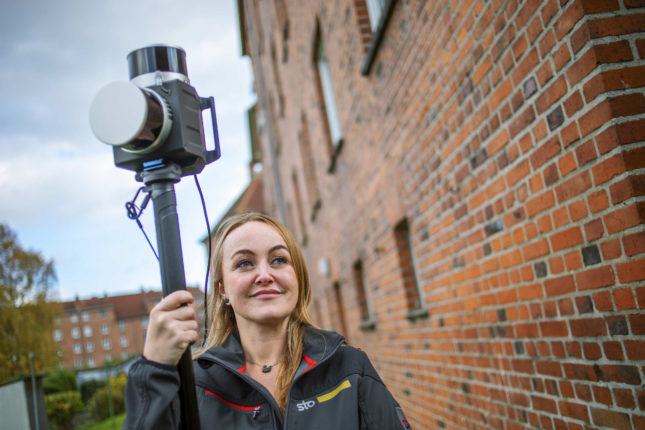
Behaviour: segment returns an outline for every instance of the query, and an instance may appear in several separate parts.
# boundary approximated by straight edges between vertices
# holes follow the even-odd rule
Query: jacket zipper
[[[300,377],[305,373],[308,373],[312,369],[330,359],[343,344],[341,341],[324,359],[318,362],[310,369],[306,372],[301,373],[295,377],[290,386],[287,396],[287,406],[285,409],[285,413],[283,421],[283,428],[286,428],[288,421],[289,412],[290,408],[288,407],[291,396],[291,392],[292,388]]]

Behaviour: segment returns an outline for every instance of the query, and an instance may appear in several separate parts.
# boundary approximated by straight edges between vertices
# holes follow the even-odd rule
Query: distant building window
[[[408,318],[413,319],[426,316],[428,315],[423,302],[415,266],[414,254],[408,221],[404,218],[395,226],[394,233],[399,263],[408,310]]]
[[[124,350],[121,354],[121,358],[124,359],[128,358],[128,353],[125,351]]]
[[[80,359],[76,359],[75,362],[75,368],[81,368],[83,365],[82,360]]]
[[[120,339],[120,345],[123,347],[127,347],[128,345],[128,340],[126,336],[121,336]]]
[[[78,315],[76,314],[72,314],[70,317],[70,321],[73,323],[77,323],[78,321]]]
[[[78,327],[73,327],[71,331],[72,338],[77,339],[80,337],[80,331]]]
[[[111,354],[105,354],[105,357],[104,358],[106,362],[108,362],[112,360],[112,358]]]
[[[380,22],[383,12],[385,5],[385,0],[366,0],[368,14],[369,16],[370,26],[372,31],[376,31]]]
[[[89,357],[87,361],[88,365],[88,367],[94,367],[95,365],[95,361],[93,357]]]
[[[93,352],[94,350],[93,342],[86,342],[86,346],[85,344],[86,350],[88,352]]]
[[[103,340],[103,349],[106,350],[110,350],[111,348],[111,344],[110,340],[111,339],[105,338]]]
[[[54,340],[57,341],[61,341],[63,336],[62,333],[63,332],[59,329],[55,329],[54,332]]]
[[[81,315],[82,320],[86,322],[89,321],[89,312],[85,311],[83,311]]]
[[[92,328],[89,326],[84,326],[83,329],[83,333],[85,337],[91,337],[92,335]]]
[[[148,318],[147,316],[143,316],[141,319],[141,325],[143,328],[147,328],[148,322]]]
[[[58,349],[57,352],[58,357],[61,358],[63,357],[63,351],[60,349]]]
[[[118,327],[120,331],[121,331],[125,330],[126,324],[125,326],[125,321],[121,320],[119,320],[118,323]]]
[[[362,261],[358,259],[353,266],[353,271],[354,283],[356,290],[356,295],[359,307],[361,318],[361,329],[369,329],[374,327],[373,319],[371,314],[366,292],[365,283],[365,278]]]
[[[101,333],[104,334],[108,334],[109,332],[109,326],[107,324],[103,323],[101,326]]]
[[[332,147],[334,149],[339,146],[342,141],[343,136],[333,88],[333,83],[328,59],[322,37],[318,31],[315,56],[320,88],[325,106],[325,111],[327,118]]]
[[[82,350],[81,344],[79,343],[75,343],[74,346],[74,353],[77,354],[81,354]]]
[[[106,318],[107,314],[106,310],[105,309],[101,309],[100,312],[100,317],[102,318]]]

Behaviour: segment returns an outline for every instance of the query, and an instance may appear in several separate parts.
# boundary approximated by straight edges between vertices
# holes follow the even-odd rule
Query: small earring
[[[225,297],[224,300],[225,305],[229,305],[230,304],[230,300],[229,299]]]

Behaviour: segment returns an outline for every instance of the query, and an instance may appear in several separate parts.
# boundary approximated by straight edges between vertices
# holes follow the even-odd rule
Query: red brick
[[[624,236],[622,241],[626,256],[633,256],[645,252],[645,231],[641,231],[635,233]]]
[[[607,261],[618,258],[622,256],[622,250],[618,239],[610,239],[601,243],[602,260]]]
[[[609,206],[609,202],[606,191],[602,190],[598,190],[589,195],[588,200],[589,206],[592,213],[596,213],[603,210],[607,209]]]
[[[600,318],[584,318],[586,319],[570,320],[569,323],[571,330],[571,335],[577,337],[603,336],[607,336],[607,330],[606,325],[604,320]]]
[[[642,223],[644,210],[643,206],[638,203],[615,211],[605,216],[604,219],[607,231],[610,234],[616,233],[638,225]]]
[[[624,40],[601,45],[595,45],[594,48],[596,51],[596,57],[600,63],[612,63],[633,60],[633,56],[628,42]]]
[[[611,395],[611,391],[606,387],[596,385],[592,387],[595,402],[598,403],[604,404],[609,406],[613,405],[613,400]]]
[[[591,179],[588,171],[582,171],[582,172],[558,186],[556,188],[557,202],[562,203],[585,192],[591,188]]]
[[[630,14],[628,15],[623,15],[606,17],[593,19],[588,22],[589,31],[592,38],[599,38],[609,36],[617,36],[625,34],[641,32],[644,27],[645,29],[645,14]]]
[[[623,408],[630,409],[634,409],[636,405],[634,397],[632,390],[627,389],[615,388],[613,391],[616,402],[616,406]]]
[[[611,119],[612,115],[611,105],[607,100],[598,104],[580,118],[578,122],[579,126],[580,126],[581,136],[584,137],[595,130],[604,125]]]
[[[536,169],[545,163],[561,151],[561,145],[558,136],[554,136],[554,137],[547,141],[531,154],[530,158],[532,169]]]
[[[567,69],[566,75],[567,77],[567,81],[570,87],[573,87],[585,77],[589,75],[597,66],[598,64],[595,52],[593,49],[589,49],[572,64]]]
[[[642,127],[645,127],[645,119],[621,123],[617,125],[617,129],[618,139],[620,143],[624,145],[626,144],[639,142],[645,140],[645,132]]]
[[[620,361],[624,360],[624,356],[622,348],[621,342],[615,341],[604,341],[603,344],[603,348],[606,359]]]
[[[555,31],[557,39],[560,40],[570,31],[579,20],[583,18],[584,14],[584,10],[581,6],[580,2],[574,1],[576,2],[571,3],[562,14],[555,24]]]
[[[591,14],[612,11],[619,9],[618,0],[582,0],[582,5],[584,10],[586,14]]]
[[[622,174],[625,170],[625,166],[623,157],[620,153],[614,156],[604,160],[592,168],[592,172],[595,185],[600,185],[610,180],[616,176]]]
[[[585,224],[584,228],[585,230],[585,238],[587,242],[595,240],[603,236],[604,232],[604,228],[601,219],[595,219]]]
[[[622,288],[624,289],[614,290],[613,293],[614,301],[616,305],[616,310],[621,310],[636,309],[636,303],[631,288]]]
[[[571,60],[571,55],[568,44],[562,44],[559,50],[553,54],[553,59],[555,66],[556,72],[561,71],[564,66]]]
[[[536,104],[538,115],[546,111],[556,102],[566,94],[567,90],[567,85],[565,80],[563,76],[561,76],[553,82],[551,84],[548,88],[544,90],[540,96],[536,100]]]
[[[574,279],[572,275],[567,275],[557,278],[549,279],[545,281],[545,289],[548,297],[567,294],[575,291],[575,284]]]
[[[610,293],[606,291],[601,291],[593,295],[593,303],[598,311],[612,311],[613,309],[612,297]]]
[[[640,259],[618,264],[616,266],[618,278],[621,283],[628,283],[645,280],[645,257]]]
[[[639,370],[637,366],[629,365],[601,365],[600,370],[603,381],[613,381],[626,384],[637,385],[641,384],[641,379]]]
[[[632,429],[629,415],[624,413],[611,410],[592,407],[591,410],[592,419],[593,423],[599,426],[608,427],[619,430],[630,430]]]
[[[581,167],[589,162],[594,160],[597,158],[597,154],[595,146],[593,140],[587,140],[577,148],[575,152],[578,164]]]
[[[640,361],[645,360],[645,341],[641,340],[625,340],[624,342],[628,360],[633,360]]]
[[[583,236],[580,227],[572,227],[566,230],[552,235],[550,238],[551,247],[553,251],[557,251],[578,245],[584,242]]]
[[[630,326],[630,330],[632,334],[637,335],[645,335],[645,314],[633,314],[628,316]],[[641,304],[641,308],[643,307]]]
[[[614,274],[611,266],[606,266],[604,267],[596,268],[582,272],[576,273],[576,282],[579,291],[609,286],[614,285]]]

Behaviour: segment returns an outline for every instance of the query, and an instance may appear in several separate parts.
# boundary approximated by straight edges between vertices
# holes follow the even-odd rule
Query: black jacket
[[[200,356],[193,362],[201,429],[282,429],[333,430],[353,429],[411,429],[401,409],[381,380],[364,352],[346,345],[342,335],[309,327],[305,335],[302,363],[291,385],[284,416],[270,393],[246,373],[244,355],[238,339],[232,334],[223,345],[211,349]],[[179,429],[179,409],[178,396],[179,378],[176,367],[158,364],[142,358],[130,368],[126,389],[126,418],[123,429]]]

